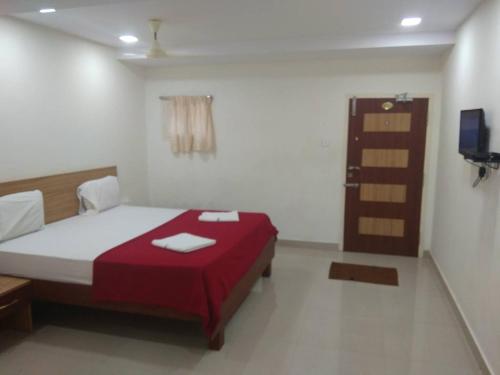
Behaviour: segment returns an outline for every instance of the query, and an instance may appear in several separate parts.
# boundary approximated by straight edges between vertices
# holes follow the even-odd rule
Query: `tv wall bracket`
[[[466,161],[472,165],[476,166],[478,169],[478,176],[473,183],[472,187],[474,188],[478,186],[480,182],[487,180],[490,176],[491,170],[498,170],[500,167],[500,154],[496,153],[489,153],[483,157],[479,158],[465,158]]]

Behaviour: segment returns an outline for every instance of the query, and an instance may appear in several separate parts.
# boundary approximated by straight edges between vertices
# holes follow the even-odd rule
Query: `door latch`
[[[344,187],[349,188],[359,188],[359,185],[361,184],[357,183],[344,183]]]

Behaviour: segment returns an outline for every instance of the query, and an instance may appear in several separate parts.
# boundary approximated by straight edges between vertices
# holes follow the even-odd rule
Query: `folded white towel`
[[[238,211],[231,211],[229,212],[203,212],[199,217],[199,221],[214,222],[238,222],[239,220],[239,215]]]
[[[186,253],[214,245],[216,242],[216,240],[208,238],[198,236],[187,233],[181,233],[179,234],[161,239],[156,239],[152,241],[152,245],[159,247],[164,248],[175,251]]]

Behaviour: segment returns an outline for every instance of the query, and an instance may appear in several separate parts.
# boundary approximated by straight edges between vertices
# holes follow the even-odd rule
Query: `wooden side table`
[[[32,330],[32,317],[31,310],[32,288],[31,281],[29,280],[14,277],[4,276],[0,276],[0,327],[11,329],[16,329],[31,332]]]

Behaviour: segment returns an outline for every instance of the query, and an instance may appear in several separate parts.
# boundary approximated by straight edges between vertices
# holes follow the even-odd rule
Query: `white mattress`
[[[185,211],[176,209],[125,206],[120,206],[95,215],[83,216],[77,216],[47,225],[40,231],[7,241],[0,244],[0,274],[6,274],[36,279],[91,285],[93,273],[93,261],[101,254],[125,242],[149,231],[173,219]]]

